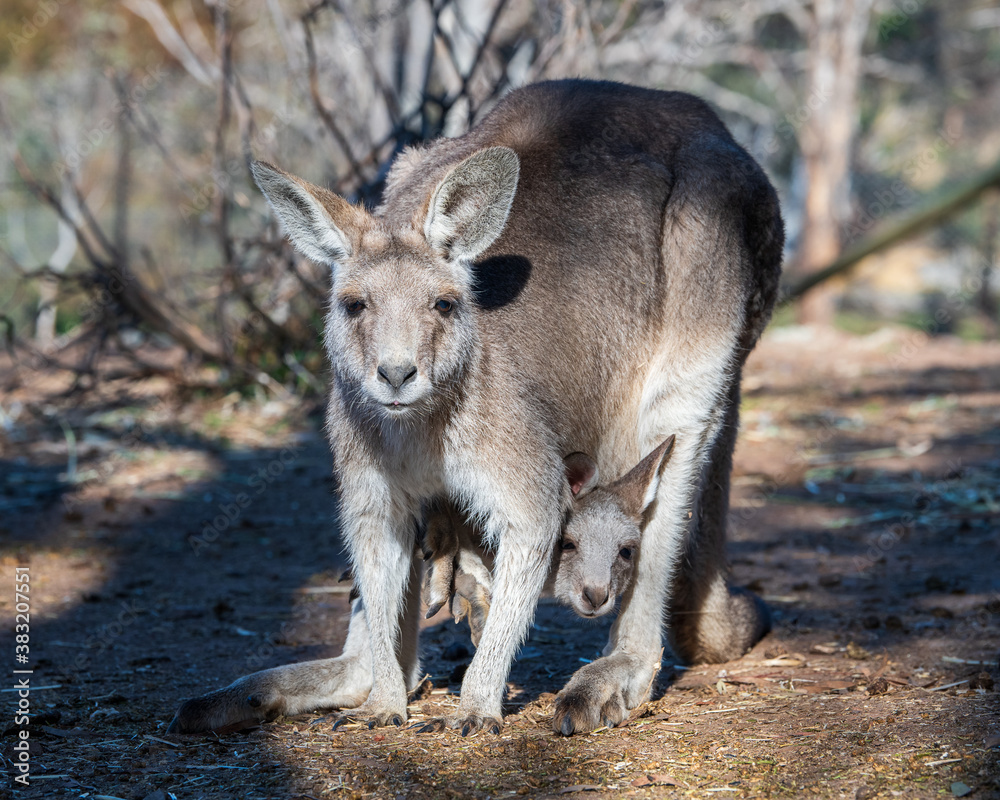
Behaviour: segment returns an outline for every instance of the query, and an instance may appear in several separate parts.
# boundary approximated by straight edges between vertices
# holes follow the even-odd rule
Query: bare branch
[[[399,121],[401,113],[396,95],[383,81],[377,58],[368,38],[359,31],[353,19],[344,8],[340,0],[331,0],[333,6],[349,26],[369,65],[371,79],[382,98],[387,112],[394,123]]]
[[[310,94],[314,106],[321,119],[343,153],[353,174],[359,182],[364,183],[365,175],[353,154],[347,138],[340,129],[329,110],[325,107],[319,92],[317,63],[314,43],[310,20],[308,15],[304,15],[302,21],[305,37]]]
[[[601,34],[598,41],[601,47],[606,46],[617,39],[623,30],[637,3],[637,0],[624,0],[619,7],[614,18],[607,28]]]
[[[124,6],[147,22],[162,45],[184,68],[196,80],[203,85],[212,86],[220,79],[216,70],[201,61],[187,42],[174,26],[160,5],[156,0],[124,0]]]
[[[195,327],[162,312],[136,277],[117,266],[115,262],[102,259],[93,250],[83,230],[75,222],[65,207],[50,189],[37,180],[33,173],[17,152],[14,153],[14,163],[22,179],[32,192],[51,208],[67,223],[72,226],[81,247],[99,275],[100,282],[107,284],[114,280],[119,287],[118,291],[111,292],[120,304],[155,329],[163,332],[193,352],[214,361],[222,361],[222,353],[218,347]],[[89,216],[80,197],[78,188],[74,186],[74,191],[80,203],[80,210]],[[111,248],[108,252],[115,258],[118,254]]]
[[[486,29],[483,35],[471,64],[464,78],[460,89],[459,96],[467,94],[471,80],[474,76],[492,36],[501,15],[507,4],[507,0],[498,0]],[[477,107],[470,101],[469,123],[472,122]]]

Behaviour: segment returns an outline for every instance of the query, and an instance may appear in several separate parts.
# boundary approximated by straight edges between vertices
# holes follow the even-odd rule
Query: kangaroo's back
[[[521,165],[518,189],[503,233],[476,264],[476,292],[482,310],[479,327],[486,342],[512,359],[563,429],[563,449],[601,453],[608,423],[624,414],[623,425],[634,429],[649,366],[667,367],[656,358],[666,340],[677,353],[716,341],[727,351],[735,338],[748,350],[766,321],[780,268],[782,233],[776,197],[766,177],[704,102],[686,93],[656,91],[607,82],[561,81],[537,84],[509,94],[471,133],[404,153],[390,172],[385,202],[377,213],[396,226],[424,217],[432,190],[451,167],[479,149],[500,145],[516,151]],[[615,464],[601,464],[615,473],[639,456],[636,445]]]

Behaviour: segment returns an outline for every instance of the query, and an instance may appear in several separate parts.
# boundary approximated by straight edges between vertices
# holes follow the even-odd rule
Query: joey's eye
[[[620,548],[619,555],[622,559],[627,561],[631,560],[632,556],[632,551],[629,547]]]
[[[357,316],[365,307],[364,301],[358,298],[349,298],[343,301],[343,305],[344,309],[349,316]]]
[[[562,551],[572,551],[576,549],[576,545],[571,541],[567,540],[563,540],[560,546]]]
[[[434,305],[434,308],[443,315],[448,315],[454,310],[454,303],[446,298],[438,298]]]

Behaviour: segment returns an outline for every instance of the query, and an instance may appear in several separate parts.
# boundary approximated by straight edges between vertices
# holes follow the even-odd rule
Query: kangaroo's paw
[[[422,597],[422,602],[427,608],[425,618],[429,619],[437,614],[446,604],[453,591],[454,575],[454,557],[450,552],[443,556],[433,557],[424,556],[428,563],[426,569]]]
[[[285,709],[283,699],[279,693],[262,687],[238,686],[238,682],[229,687],[185,701],[178,710],[168,729],[168,733],[184,734],[210,731],[251,723],[270,721],[281,715]]]
[[[602,726],[614,727],[627,718],[628,712],[645,700],[659,666],[651,660],[624,654],[611,654],[579,669],[557,697],[553,726],[555,731],[567,736],[577,732],[590,731]]]
[[[500,734],[503,726],[502,721],[488,716],[470,715],[462,719],[457,720],[455,727],[460,728],[462,737],[465,737],[479,733],[481,731],[487,731],[495,735]]]
[[[623,693],[619,690],[612,690],[608,699],[601,704],[599,699],[587,696],[585,692],[570,693],[558,701],[554,729],[567,736],[577,732],[589,731],[604,726],[611,728],[616,726],[624,720],[628,714]]]
[[[332,730],[336,730],[344,725],[353,723],[363,725],[370,729],[391,726],[400,727],[405,724],[407,717],[405,709],[401,712],[388,709],[377,709],[363,704],[357,708],[344,710],[334,718]]]
[[[177,712],[168,729],[169,733],[196,733],[273,720],[282,715],[292,715],[323,708],[349,708],[363,704],[371,689],[371,666],[366,659],[339,657],[332,659],[299,663],[262,671],[242,677],[228,687],[185,701]]]
[[[437,733],[442,732],[448,727],[446,718],[433,718],[426,720],[422,720],[409,727],[419,733]]]
[[[476,734],[483,730],[495,734],[499,734],[503,727],[503,722],[493,717],[474,715],[436,718],[428,720],[413,726],[420,733],[442,732],[446,729],[460,730],[461,736],[465,737]]]
[[[454,585],[455,593],[452,600],[452,614],[457,624],[464,616],[468,618],[471,638],[474,646],[478,648],[490,609],[491,599],[488,587],[479,582],[474,575],[460,571],[455,578]]]

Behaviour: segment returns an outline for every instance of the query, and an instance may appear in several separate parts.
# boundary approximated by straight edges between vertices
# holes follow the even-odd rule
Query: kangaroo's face
[[[349,400],[390,419],[403,419],[431,409],[441,400],[452,396],[449,385],[460,378],[477,350],[476,311],[472,293],[472,264],[501,234],[517,189],[519,157],[509,148],[495,147],[478,151],[448,170],[407,225],[391,229],[385,221],[325,190],[260,162],[252,164],[254,176],[296,248],[314,261],[328,264],[334,271],[330,309],[326,322],[325,343],[335,376]]]
[[[663,469],[668,462],[674,441],[672,435],[624,476],[607,486],[597,487],[598,475],[596,464],[585,454],[575,453],[566,457],[566,472],[575,500],[563,531],[554,585],[555,596],[562,602],[571,606],[578,615],[586,617],[602,616],[614,609],[617,599],[631,585],[639,554],[640,542],[648,511],[655,499]]]
[[[614,494],[604,489],[597,489],[576,503],[562,536],[554,589],[556,595],[561,601],[569,604],[579,616],[596,617],[609,613],[615,606],[617,599],[631,583],[639,550],[642,531],[641,520],[625,512]]]
[[[473,352],[476,341],[475,308],[465,271],[457,270],[430,249],[414,231],[407,238],[367,235],[366,247],[355,257],[345,258],[336,271],[333,279],[330,309],[326,319],[325,343],[335,374],[353,390],[355,398],[393,419],[429,410],[448,384],[460,377]]]

